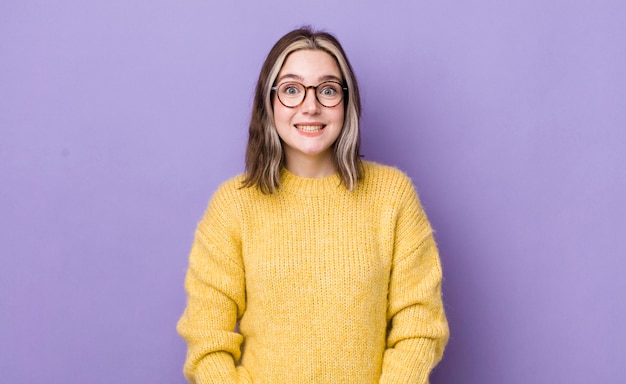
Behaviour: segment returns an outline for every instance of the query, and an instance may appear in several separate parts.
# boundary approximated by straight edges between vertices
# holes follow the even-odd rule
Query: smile
[[[295,125],[296,128],[301,131],[309,133],[321,131],[326,126],[320,125]]]

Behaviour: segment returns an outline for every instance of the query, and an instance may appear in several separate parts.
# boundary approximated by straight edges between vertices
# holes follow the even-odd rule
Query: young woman
[[[189,301],[176,329],[189,344],[184,373],[191,383],[271,383],[276,384],[327,383],[385,384],[390,383],[427,383],[430,372],[441,358],[449,333],[441,299],[442,271],[432,230],[409,178],[394,168],[359,160],[359,132],[360,98],[355,76],[340,44],[332,35],[303,28],[287,33],[272,48],[262,68],[257,86],[249,132],[245,173],[220,185],[197,229],[185,284]]]

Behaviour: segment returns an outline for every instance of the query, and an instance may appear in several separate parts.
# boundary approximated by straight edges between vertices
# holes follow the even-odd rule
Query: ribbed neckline
[[[280,172],[280,178],[281,184],[278,190],[283,190],[286,192],[300,194],[310,196],[316,196],[337,193],[345,189],[338,174],[338,173],[325,177],[319,178],[307,178],[298,176],[292,173],[285,168],[282,168]]]

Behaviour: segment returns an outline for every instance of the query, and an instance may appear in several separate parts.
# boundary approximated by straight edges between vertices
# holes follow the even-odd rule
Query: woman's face
[[[273,97],[273,103],[275,124],[278,134],[282,140],[286,163],[287,167],[299,161],[325,166],[333,164],[331,147],[338,137],[342,129],[344,118],[344,101],[339,102],[335,107],[325,107],[318,102],[313,88],[309,88],[303,101],[299,106],[291,108],[284,106],[279,100],[275,91]],[[325,81],[336,81],[343,84],[341,73],[335,60],[330,54],[320,50],[299,50],[290,54],[283,65],[275,82],[276,86],[288,81],[299,82],[306,87],[316,86]]]

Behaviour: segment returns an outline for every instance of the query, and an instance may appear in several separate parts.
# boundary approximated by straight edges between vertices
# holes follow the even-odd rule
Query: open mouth
[[[295,125],[296,128],[301,131],[309,133],[312,133],[320,131],[326,126],[322,125]]]

